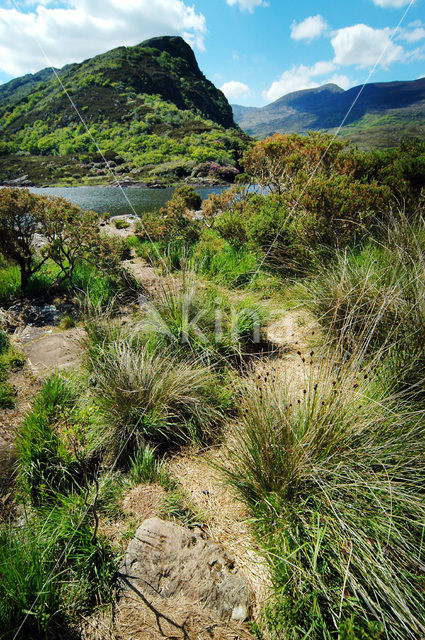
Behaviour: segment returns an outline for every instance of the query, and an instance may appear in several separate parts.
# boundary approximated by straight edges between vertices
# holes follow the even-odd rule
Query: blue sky
[[[0,82],[52,65],[59,67],[69,62],[78,61],[120,45],[131,45],[156,35],[181,34],[193,45],[202,71],[217,85],[222,88],[232,103],[256,106],[262,106],[291,91],[335,82],[344,88],[371,81],[411,80],[425,75],[425,0],[345,0],[300,0],[296,2],[281,0],[0,0]]]

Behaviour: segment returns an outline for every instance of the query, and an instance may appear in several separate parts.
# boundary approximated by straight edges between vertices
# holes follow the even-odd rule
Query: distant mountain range
[[[46,69],[34,74],[29,74],[0,86],[0,182],[10,182],[22,175],[27,176],[28,183],[45,184],[64,183],[86,179],[88,184],[110,180],[98,154],[97,144],[119,167],[119,172],[129,180],[156,181],[160,178],[170,182],[195,175],[199,164],[212,162],[224,167],[222,175],[234,176],[238,160],[247,144],[248,138],[235,125],[231,107],[223,93],[201,73],[192,48],[180,37],[165,36],[150,39],[134,47],[120,47],[77,64],[69,64],[59,70]],[[215,170],[220,178],[220,168]]]
[[[342,125],[341,135],[349,138],[363,146],[393,146],[402,137],[424,137],[425,129],[425,78],[413,81],[366,84],[363,89],[360,85],[345,91],[333,83],[317,88],[304,90],[291,93],[262,108],[255,108],[232,105],[235,119],[242,129],[251,135],[263,138],[277,132],[281,133],[292,132],[304,133],[310,130],[322,130],[333,131]]]

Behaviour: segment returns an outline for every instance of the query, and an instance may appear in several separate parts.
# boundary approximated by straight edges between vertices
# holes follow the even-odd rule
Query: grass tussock
[[[118,564],[108,541],[97,536],[93,519],[83,496],[73,495],[65,496],[57,494],[54,506],[38,510],[27,524],[19,528],[3,527],[0,531],[0,617],[3,639],[13,639],[17,633],[21,637],[40,639],[49,637],[75,638],[73,627],[78,615],[89,612],[96,605],[110,603],[113,594],[112,577]]]
[[[151,351],[144,345],[133,344],[130,340],[122,339],[99,348],[92,365],[97,403],[105,419],[99,435],[102,447],[116,455],[120,452],[124,456],[135,450],[147,441],[155,444],[180,443],[190,440],[206,442],[216,438],[223,421],[223,409],[227,400],[220,390],[213,370],[196,362],[183,362],[171,353]]]
[[[261,349],[261,330],[267,314],[260,306],[247,296],[240,300],[231,301],[215,288],[201,288],[195,275],[190,272],[184,272],[182,286],[177,291],[171,287],[164,287],[153,303],[147,301],[142,308],[143,313],[138,328],[148,342],[157,348],[168,348],[184,358],[196,356],[205,363],[216,365],[223,368],[229,364],[240,365],[245,357]]]
[[[362,368],[358,360],[337,367],[324,363],[308,385],[294,396],[283,379],[247,384],[241,402],[241,418],[229,454],[231,463],[224,471],[227,480],[250,509],[271,567],[275,599],[268,612],[268,634],[274,638],[373,638],[390,637],[396,639],[421,637],[425,633],[424,600],[425,561],[423,545],[425,514],[423,497],[425,432],[423,415],[409,409],[394,397],[389,397],[372,376],[373,368]]]
[[[36,399],[31,410],[19,428],[17,439],[17,450],[19,462],[19,482],[21,491],[34,505],[39,506],[47,501],[56,500],[58,492],[62,493],[81,488],[88,473],[88,461],[85,448],[87,438],[85,433],[90,419],[90,412],[77,405],[79,392],[72,380],[55,374],[45,382]]]
[[[12,409],[15,405],[15,393],[8,381],[9,375],[11,371],[19,369],[23,367],[25,363],[25,356],[17,350],[11,343],[8,334],[0,328],[0,409]]]

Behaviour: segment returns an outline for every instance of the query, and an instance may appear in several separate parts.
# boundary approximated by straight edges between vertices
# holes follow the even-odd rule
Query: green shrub
[[[130,224],[125,220],[120,219],[114,221],[114,225],[118,230],[125,229],[129,228]]]
[[[175,189],[173,196],[174,199],[178,198],[182,198],[186,207],[191,210],[198,210],[201,208],[202,200],[201,196],[198,194],[194,188],[188,185],[184,185]]]
[[[197,241],[200,231],[200,224],[198,220],[193,220],[190,216],[187,200],[193,205],[194,197],[186,193],[187,187],[182,187],[184,194],[179,196],[178,189],[166,205],[157,212],[148,212],[140,214],[140,222],[136,223],[135,233],[141,240],[160,241],[166,244],[173,242],[177,242],[190,245]]]
[[[244,246],[247,241],[246,231],[243,217],[241,215],[239,210],[230,210],[218,215],[214,223],[214,228],[221,236],[225,240],[233,247],[237,250]]]

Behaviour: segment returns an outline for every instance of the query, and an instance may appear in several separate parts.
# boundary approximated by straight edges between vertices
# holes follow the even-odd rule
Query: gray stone
[[[127,222],[131,224],[141,219],[137,216],[132,214],[121,214],[123,215],[118,215],[110,217],[109,220],[110,225],[116,221],[122,221]]]
[[[205,539],[201,533],[157,518],[151,518],[143,522],[130,543],[120,568],[120,577],[125,588],[133,590],[149,601],[156,598],[180,598],[209,610],[225,620],[243,621],[249,616],[250,602],[250,591],[247,583],[235,567],[233,561],[221,546]]]

